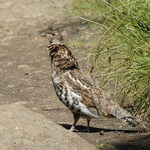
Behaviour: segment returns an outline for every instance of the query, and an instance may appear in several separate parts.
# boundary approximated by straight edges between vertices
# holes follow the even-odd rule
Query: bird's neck
[[[49,53],[50,58],[51,56],[52,66],[53,66],[62,70],[77,69],[78,69],[78,65],[77,61],[73,56],[71,52],[67,47],[65,44],[51,44],[48,48],[50,52]]]

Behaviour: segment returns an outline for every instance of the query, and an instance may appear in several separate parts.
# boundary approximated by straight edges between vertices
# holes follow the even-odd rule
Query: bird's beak
[[[46,33],[42,33],[41,35],[42,37],[46,37]]]

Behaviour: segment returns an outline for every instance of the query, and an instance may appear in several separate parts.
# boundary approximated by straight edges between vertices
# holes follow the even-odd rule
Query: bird
[[[54,26],[55,21],[54,21],[48,26],[48,30],[46,32],[42,33],[42,37],[46,37],[49,41],[48,48],[49,52],[49,56],[51,59],[51,75],[53,84],[56,94],[61,102],[72,112],[74,121],[70,129],[70,131],[76,131],[76,129],[75,128],[80,118],[85,118],[87,121],[87,129],[85,129],[89,132],[90,123],[91,119],[95,118],[99,119],[101,115],[102,116],[107,116],[112,115],[123,121],[125,123],[131,126],[136,126],[139,122],[139,120],[129,112],[124,109],[118,105],[118,104],[108,97],[105,91],[96,84],[95,80],[86,72],[84,72],[82,68],[79,67],[77,59],[74,57],[71,51],[64,42],[64,38],[62,34],[60,33],[59,29]]]

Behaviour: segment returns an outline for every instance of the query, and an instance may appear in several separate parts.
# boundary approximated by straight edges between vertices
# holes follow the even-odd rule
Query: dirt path
[[[67,40],[73,38],[77,35],[85,35],[81,30],[81,25],[71,23],[70,18],[65,18],[64,8],[70,5],[70,0],[26,0],[28,1],[20,0],[0,0],[0,59],[1,65],[0,72],[0,105],[11,104],[18,102],[23,104],[32,110],[43,115],[68,129],[73,122],[72,115],[58,100],[53,89],[50,73],[50,63],[46,49],[48,42],[40,37],[40,31],[45,29],[51,20],[58,20],[58,25],[67,42]],[[102,149],[114,149],[121,150],[142,149],[148,150],[150,147],[149,143],[150,139],[148,133],[134,133],[135,129],[126,126],[116,119],[107,119],[102,118],[99,120],[93,120],[91,124],[91,133],[81,132],[77,132],[78,135],[94,145]],[[80,55],[77,47],[73,52],[77,58],[81,58],[85,52],[84,47],[82,52]],[[80,120],[78,128],[81,131],[86,126],[86,121]],[[100,135],[98,131],[105,131],[104,135]],[[86,30],[86,41],[88,38],[89,32]]]

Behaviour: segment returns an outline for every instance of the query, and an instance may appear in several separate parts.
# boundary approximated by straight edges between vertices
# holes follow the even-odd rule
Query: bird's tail
[[[106,115],[112,115],[116,117],[122,121],[128,124],[128,125],[135,126],[140,122],[138,119],[129,112],[119,106],[118,104],[111,100],[107,98],[106,97],[105,101],[102,101],[101,104],[103,106],[101,110],[102,110],[102,112]]]

